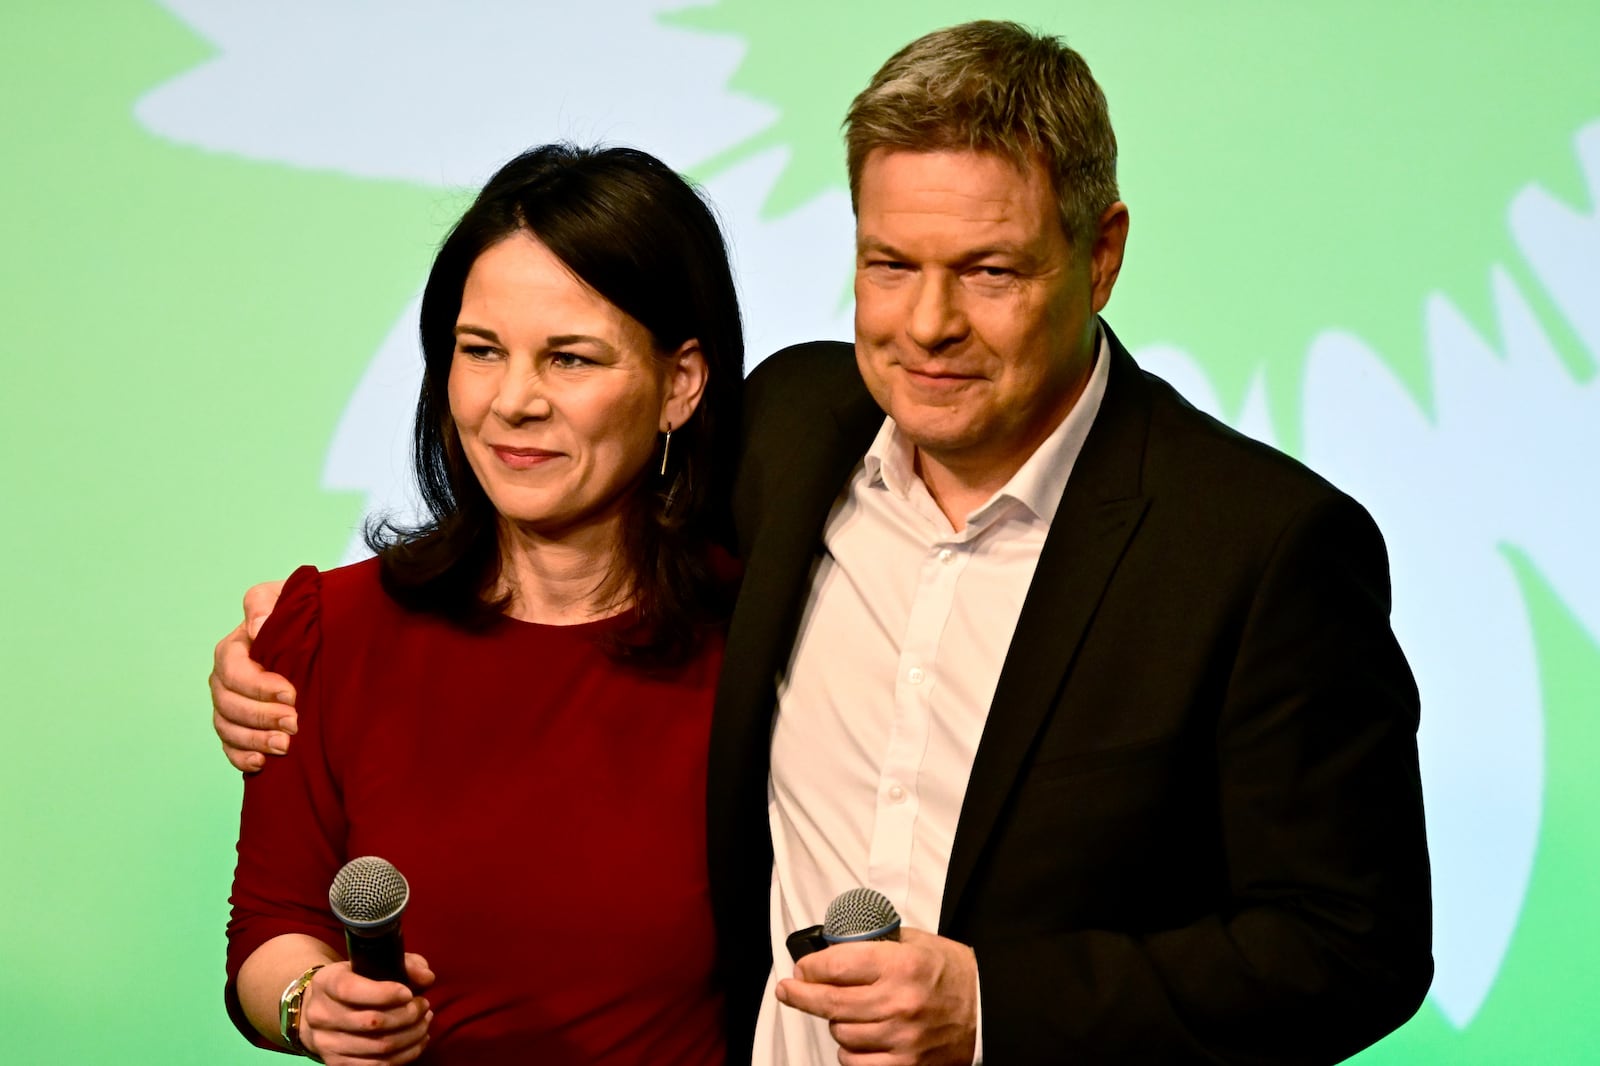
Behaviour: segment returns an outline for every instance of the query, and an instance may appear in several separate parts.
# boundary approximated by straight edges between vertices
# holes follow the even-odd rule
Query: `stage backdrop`
[[[1111,100],[1133,235],[1109,319],[1145,365],[1171,378],[1198,405],[1302,458],[1369,506],[1390,539],[1396,623],[1424,694],[1423,755],[1436,890],[1438,979],[1418,1018],[1361,1063],[1600,1062],[1594,1015],[1600,871],[1600,383],[1600,8],[1592,3],[1048,3],[619,0],[613,3],[108,0],[10,4],[0,19],[0,209],[6,322],[0,661],[5,723],[0,843],[0,1060],[13,1064],[267,1061],[232,1032],[221,1007],[223,935],[240,785],[212,739],[203,676],[247,584],[351,557],[363,514],[408,506],[403,446],[418,374],[414,304],[435,246],[472,187],[523,146],[556,138],[642,145],[705,183],[732,235],[753,361],[792,340],[850,336],[851,225],[838,125],[847,101],[881,59],[922,31],[980,15],[1006,15],[1061,34],[1086,55]]]

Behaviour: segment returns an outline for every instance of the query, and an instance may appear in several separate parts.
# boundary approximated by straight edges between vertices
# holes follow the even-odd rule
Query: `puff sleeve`
[[[246,776],[228,926],[225,997],[229,1016],[248,1039],[262,1043],[240,1007],[235,983],[242,963],[262,944],[282,934],[299,933],[318,937],[343,955],[343,930],[330,913],[326,892],[343,859],[347,828],[336,780],[326,757],[324,718],[319,677],[321,643],[322,575],[311,566],[297,569],[285,585],[276,607],[252,644],[252,656],[264,666],[286,677],[295,687],[298,730],[288,754],[270,759],[262,771]]]

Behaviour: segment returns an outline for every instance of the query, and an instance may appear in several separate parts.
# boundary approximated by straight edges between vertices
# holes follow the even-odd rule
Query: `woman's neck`
[[[620,613],[631,605],[631,584],[624,576],[619,545],[620,526],[611,523],[563,534],[553,539],[503,521],[500,530],[501,571],[499,591],[510,595],[507,614],[522,621],[553,625],[570,625],[593,621]]]

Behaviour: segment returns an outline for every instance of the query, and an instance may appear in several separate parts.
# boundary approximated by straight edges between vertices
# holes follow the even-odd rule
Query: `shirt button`
[[[912,684],[919,684],[925,679],[925,672],[920,667],[914,667],[907,671],[906,677],[907,681]]]
[[[953,562],[955,557],[954,551],[948,548],[939,551],[937,557],[942,564],[949,564]]]
[[[905,800],[907,793],[906,789],[901,785],[897,783],[891,786],[887,791],[887,795],[891,802],[898,804]]]

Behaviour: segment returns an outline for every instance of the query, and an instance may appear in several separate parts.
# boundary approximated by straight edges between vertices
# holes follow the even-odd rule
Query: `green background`
[[[204,682],[211,644],[236,621],[243,588],[305,562],[336,563],[365,502],[318,485],[332,428],[373,353],[417,287],[461,191],[306,171],[176,144],[146,132],[132,114],[141,94],[210,58],[211,46],[158,4],[100,1],[11,4],[0,17],[0,243],[5,313],[0,655],[6,745],[0,793],[0,1059],[8,1063],[266,1061],[234,1033],[221,1008],[223,935],[240,785],[216,748]],[[764,209],[775,218],[844,182],[837,124],[850,95],[888,53],[923,30],[980,15],[1012,17],[1062,33],[1089,58],[1111,101],[1122,147],[1123,196],[1134,206],[1133,250],[1112,310],[1129,346],[1178,342],[1204,365],[1229,409],[1262,373],[1281,442],[1297,445],[1304,352],[1320,330],[1346,328],[1370,342],[1429,409],[1421,303],[1440,291],[1492,337],[1488,268],[1500,263],[1531,297],[1575,385],[1592,380],[1597,364],[1527,269],[1504,224],[1509,197],[1532,180],[1581,210],[1592,210],[1571,150],[1574,131],[1600,116],[1600,5],[1568,4],[982,4],[937,0],[912,5],[727,0],[663,15],[667,24],[739,38],[749,49],[728,87],[777,109],[768,130],[693,170],[710,179],[762,148],[785,146],[791,162]],[[1600,1062],[1600,1030],[1592,1020],[1600,931],[1590,912],[1599,874],[1600,650],[1527,555],[1504,545],[1533,618],[1545,701],[1546,775],[1543,826],[1525,908],[1497,982],[1471,1025],[1459,1032],[1430,1004],[1400,1033],[1360,1058],[1368,1063]]]

